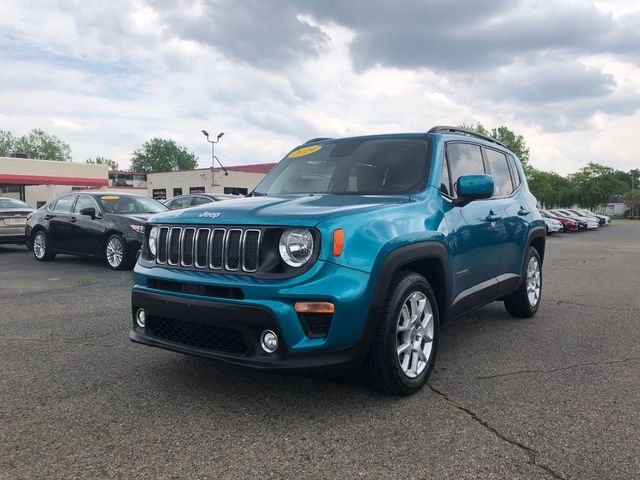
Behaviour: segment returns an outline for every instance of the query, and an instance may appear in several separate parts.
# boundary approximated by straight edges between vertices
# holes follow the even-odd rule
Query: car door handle
[[[531,212],[530,211],[525,209],[525,208],[521,206],[519,211],[516,213],[521,216],[527,215]]]
[[[76,221],[76,217],[70,217],[69,221],[72,223],[75,223]]]
[[[45,215],[44,218],[45,220],[49,220],[53,218],[53,216],[51,215]]]
[[[495,222],[501,219],[502,217],[492,212],[490,212],[490,213],[485,219],[485,221],[490,222]]]

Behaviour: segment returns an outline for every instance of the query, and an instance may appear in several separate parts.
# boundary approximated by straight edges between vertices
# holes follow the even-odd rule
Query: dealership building
[[[150,173],[118,171],[109,171],[107,165],[83,164],[79,163],[4,157],[0,157],[0,196],[11,197],[21,200],[37,208],[55,197],[75,191],[104,190],[141,194],[160,199],[170,198],[177,195],[193,193],[226,193],[247,195],[275,164],[262,164],[227,167],[228,175],[221,169],[213,169],[209,168],[190,170]]]
[[[204,168],[200,169],[152,173],[147,174],[147,183],[148,195],[158,199],[167,199],[180,195],[198,193],[221,193],[241,195],[245,195],[254,188],[271,169],[276,164],[274,163],[260,164],[226,167],[227,173],[221,169]]]

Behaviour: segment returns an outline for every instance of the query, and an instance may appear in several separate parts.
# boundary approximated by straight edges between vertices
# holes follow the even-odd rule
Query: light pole
[[[221,138],[224,134],[224,131],[218,134],[215,140],[211,140],[207,131],[202,129],[201,131],[211,145],[212,151],[212,189],[215,185],[214,178],[214,171],[215,161],[217,161],[224,171],[226,176],[228,173],[217,157],[215,155],[215,144],[219,142]]]

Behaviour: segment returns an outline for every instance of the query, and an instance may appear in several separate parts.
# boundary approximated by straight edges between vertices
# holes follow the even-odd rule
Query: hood
[[[281,225],[313,226],[327,219],[393,204],[409,202],[411,197],[404,195],[395,196],[331,195],[313,194],[315,195],[288,195],[273,197],[251,197],[206,204],[197,207],[160,213],[153,216],[151,221],[166,223],[217,224]]]

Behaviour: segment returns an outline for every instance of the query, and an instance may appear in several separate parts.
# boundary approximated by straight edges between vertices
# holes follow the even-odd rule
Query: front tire
[[[525,276],[519,288],[512,294],[504,300],[505,307],[509,314],[516,317],[525,318],[533,317],[536,313],[539,307],[541,301],[542,285],[542,279],[541,260],[538,251],[533,247],[529,247],[527,258],[526,267],[524,274]]]
[[[428,281],[420,275],[410,272],[401,272],[396,275],[389,290],[373,342],[365,364],[365,370],[374,387],[386,393],[400,396],[413,394],[423,387],[434,367],[439,333],[439,315],[435,295]]]
[[[42,261],[44,262],[53,260],[55,258],[55,254],[52,247],[48,236],[44,230],[38,230],[33,236],[33,250],[34,256],[38,261]]]
[[[125,241],[121,235],[117,234],[114,234],[109,237],[105,243],[104,257],[107,264],[112,270],[125,270],[131,268],[131,261],[128,255]]]

